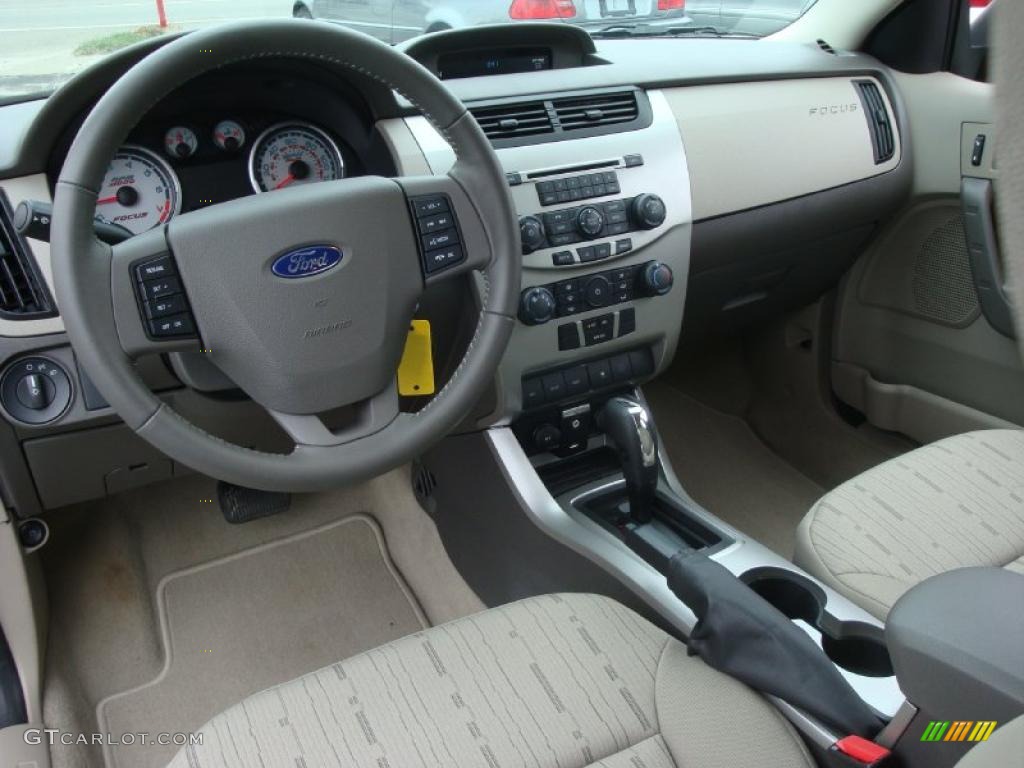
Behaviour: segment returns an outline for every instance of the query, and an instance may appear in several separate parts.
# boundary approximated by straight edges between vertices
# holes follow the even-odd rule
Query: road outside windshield
[[[815,0],[96,0],[0,0],[0,100],[51,91],[74,74],[105,56],[141,40],[230,21],[297,17],[344,25],[394,44],[422,34],[488,23],[542,21],[579,25],[596,37],[637,38],[672,36],[724,36],[759,37],[781,29],[804,13]]]

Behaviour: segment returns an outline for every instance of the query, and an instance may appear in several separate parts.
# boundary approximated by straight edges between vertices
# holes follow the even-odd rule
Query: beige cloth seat
[[[458,766],[568,768],[744,768],[805,767],[814,765],[799,737],[774,707],[742,684],[715,671],[688,653],[681,643],[614,601],[591,595],[564,594],[532,598],[426,630],[255,695],[214,718],[202,728],[203,745],[184,748],[171,763],[172,768],[285,768]]]
[[[809,512],[798,528],[795,563],[883,620],[896,600],[914,585],[938,573],[968,566],[997,566],[1024,573],[1024,430],[985,430],[946,438],[884,463],[852,479],[825,495]]]

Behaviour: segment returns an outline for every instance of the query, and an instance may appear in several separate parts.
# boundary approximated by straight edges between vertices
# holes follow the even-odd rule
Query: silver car
[[[339,23],[374,36],[386,42],[397,43],[421,34],[476,25],[514,21],[543,21],[571,23],[593,30],[602,29],[616,24],[681,26],[691,23],[685,14],[684,0],[294,0],[293,13],[295,17],[321,19]]]

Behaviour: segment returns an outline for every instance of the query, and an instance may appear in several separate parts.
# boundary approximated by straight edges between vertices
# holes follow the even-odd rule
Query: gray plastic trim
[[[993,183],[990,179],[963,177],[961,184],[961,198],[968,250],[975,286],[984,316],[996,331],[1010,338],[1016,337],[1010,304],[1011,300],[1005,289],[995,230],[993,201],[994,195]]]

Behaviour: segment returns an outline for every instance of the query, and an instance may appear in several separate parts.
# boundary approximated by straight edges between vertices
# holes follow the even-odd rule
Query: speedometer
[[[117,151],[105,174],[96,205],[96,218],[108,224],[120,225],[135,234],[139,234],[166,222],[181,210],[181,194],[178,179],[172,170],[158,155],[141,147],[126,145]]]
[[[254,142],[250,157],[250,178],[255,191],[262,192],[280,189],[290,186],[338,179],[344,177],[344,164],[338,147],[330,137],[320,129],[308,124],[295,122],[276,125],[268,129]]]

